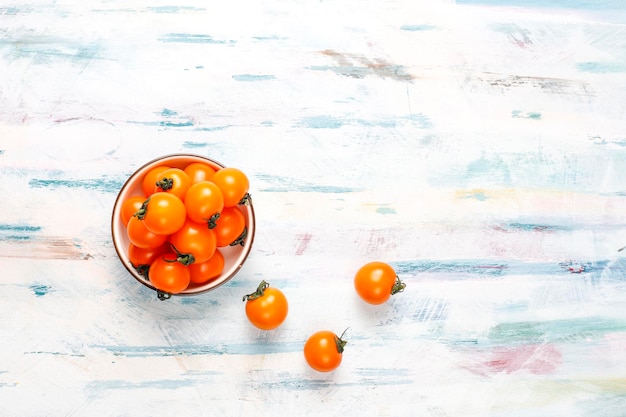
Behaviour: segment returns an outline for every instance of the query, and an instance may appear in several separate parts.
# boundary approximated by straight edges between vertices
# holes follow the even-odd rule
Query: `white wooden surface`
[[[622,249],[626,244],[626,8],[621,1],[506,1],[197,1],[4,1],[0,5],[0,300],[0,414],[4,416],[165,416],[236,415],[475,416],[626,416],[626,264]],[[150,159],[170,153],[195,153],[244,169],[250,177],[258,227],[252,252],[241,273],[224,287],[203,295],[162,301],[130,277],[116,257],[110,237],[110,214],[118,189],[132,171]],[[359,266],[374,259],[392,263],[408,287],[384,306],[366,306],[352,289],[352,276]],[[290,315],[281,328],[267,333],[253,328],[246,320],[241,299],[263,279],[282,289],[290,300]],[[341,367],[328,375],[309,370],[301,350],[307,336],[319,329],[346,330],[348,342]]]

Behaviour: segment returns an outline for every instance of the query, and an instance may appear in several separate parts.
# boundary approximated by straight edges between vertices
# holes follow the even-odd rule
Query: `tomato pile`
[[[249,202],[249,180],[241,170],[231,167],[215,169],[211,165],[201,162],[191,162],[183,168],[160,166],[150,169],[141,180],[141,189],[144,195],[130,197],[121,203],[120,217],[125,226],[129,242],[128,255],[131,265],[160,292],[160,297],[180,293],[192,285],[204,284],[218,277],[224,269],[224,257],[220,248],[244,244],[247,233],[246,218],[241,207]]]

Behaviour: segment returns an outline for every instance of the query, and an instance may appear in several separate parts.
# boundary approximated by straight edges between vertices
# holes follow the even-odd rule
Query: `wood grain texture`
[[[0,403],[6,416],[273,416],[277,415],[434,416],[520,416],[623,417],[626,409],[626,122],[626,8],[620,1],[516,0],[285,2],[273,1],[187,2],[15,1],[0,5],[0,286]],[[202,295],[162,301],[128,274],[117,258],[110,235],[111,211],[119,188],[133,171],[153,158],[171,153],[195,153],[244,170],[250,178],[257,224],[253,250],[238,276],[219,289]],[[352,276],[361,265],[375,259],[391,263],[408,287],[382,307],[363,304],[352,287]],[[264,279],[285,292],[291,305],[287,321],[273,332],[258,331],[247,322],[241,299]],[[345,330],[348,343],[340,369],[324,375],[308,368],[301,352],[307,336],[320,329]]]

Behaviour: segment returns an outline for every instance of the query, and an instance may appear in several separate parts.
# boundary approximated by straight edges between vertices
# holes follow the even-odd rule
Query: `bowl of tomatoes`
[[[156,291],[159,299],[167,299],[174,295],[194,295],[215,289],[233,278],[243,266],[251,250],[255,233],[255,218],[253,205],[249,192],[249,180],[243,171],[235,167],[227,167],[221,163],[203,156],[187,154],[172,154],[155,159],[145,164],[131,174],[118,193],[112,212],[112,240],[119,259],[131,275],[142,284]]]

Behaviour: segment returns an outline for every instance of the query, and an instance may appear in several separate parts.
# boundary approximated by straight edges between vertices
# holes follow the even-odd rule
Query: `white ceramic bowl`
[[[136,195],[143,196],[142,187],[142,180],[145,174],[153,168],[162,165],[170,167],[184,169],[189,163],[198,162],[208,164],[217,170],[224,167],[221,163],[202,156],[187,154],[172,154],[155,159],[142,166],[129,177],[122,187],[116,199],[112,214],[112,237],[114,246],[120,260],[131,275],[142,284],[156,291],[159,298],[164,299],[169,298],[171,294],[166,294],[152,286],[148,280],[135,270],[128,257],[128,250],[130,242],[127,236],[126,228],[122,222],[120,213],[122,204],[126,199]],[[187,289],[175,295],[194,295],[215,289],[233,278],[239,271],[249,255],[255,235],[255,217],[251,197],[248,203],[240,207],[246,219],[247,235],[242,245],[230,246],[218,248],[224,257],[224,269],[219,276],[204,284],[200,285],[191,284]]]

